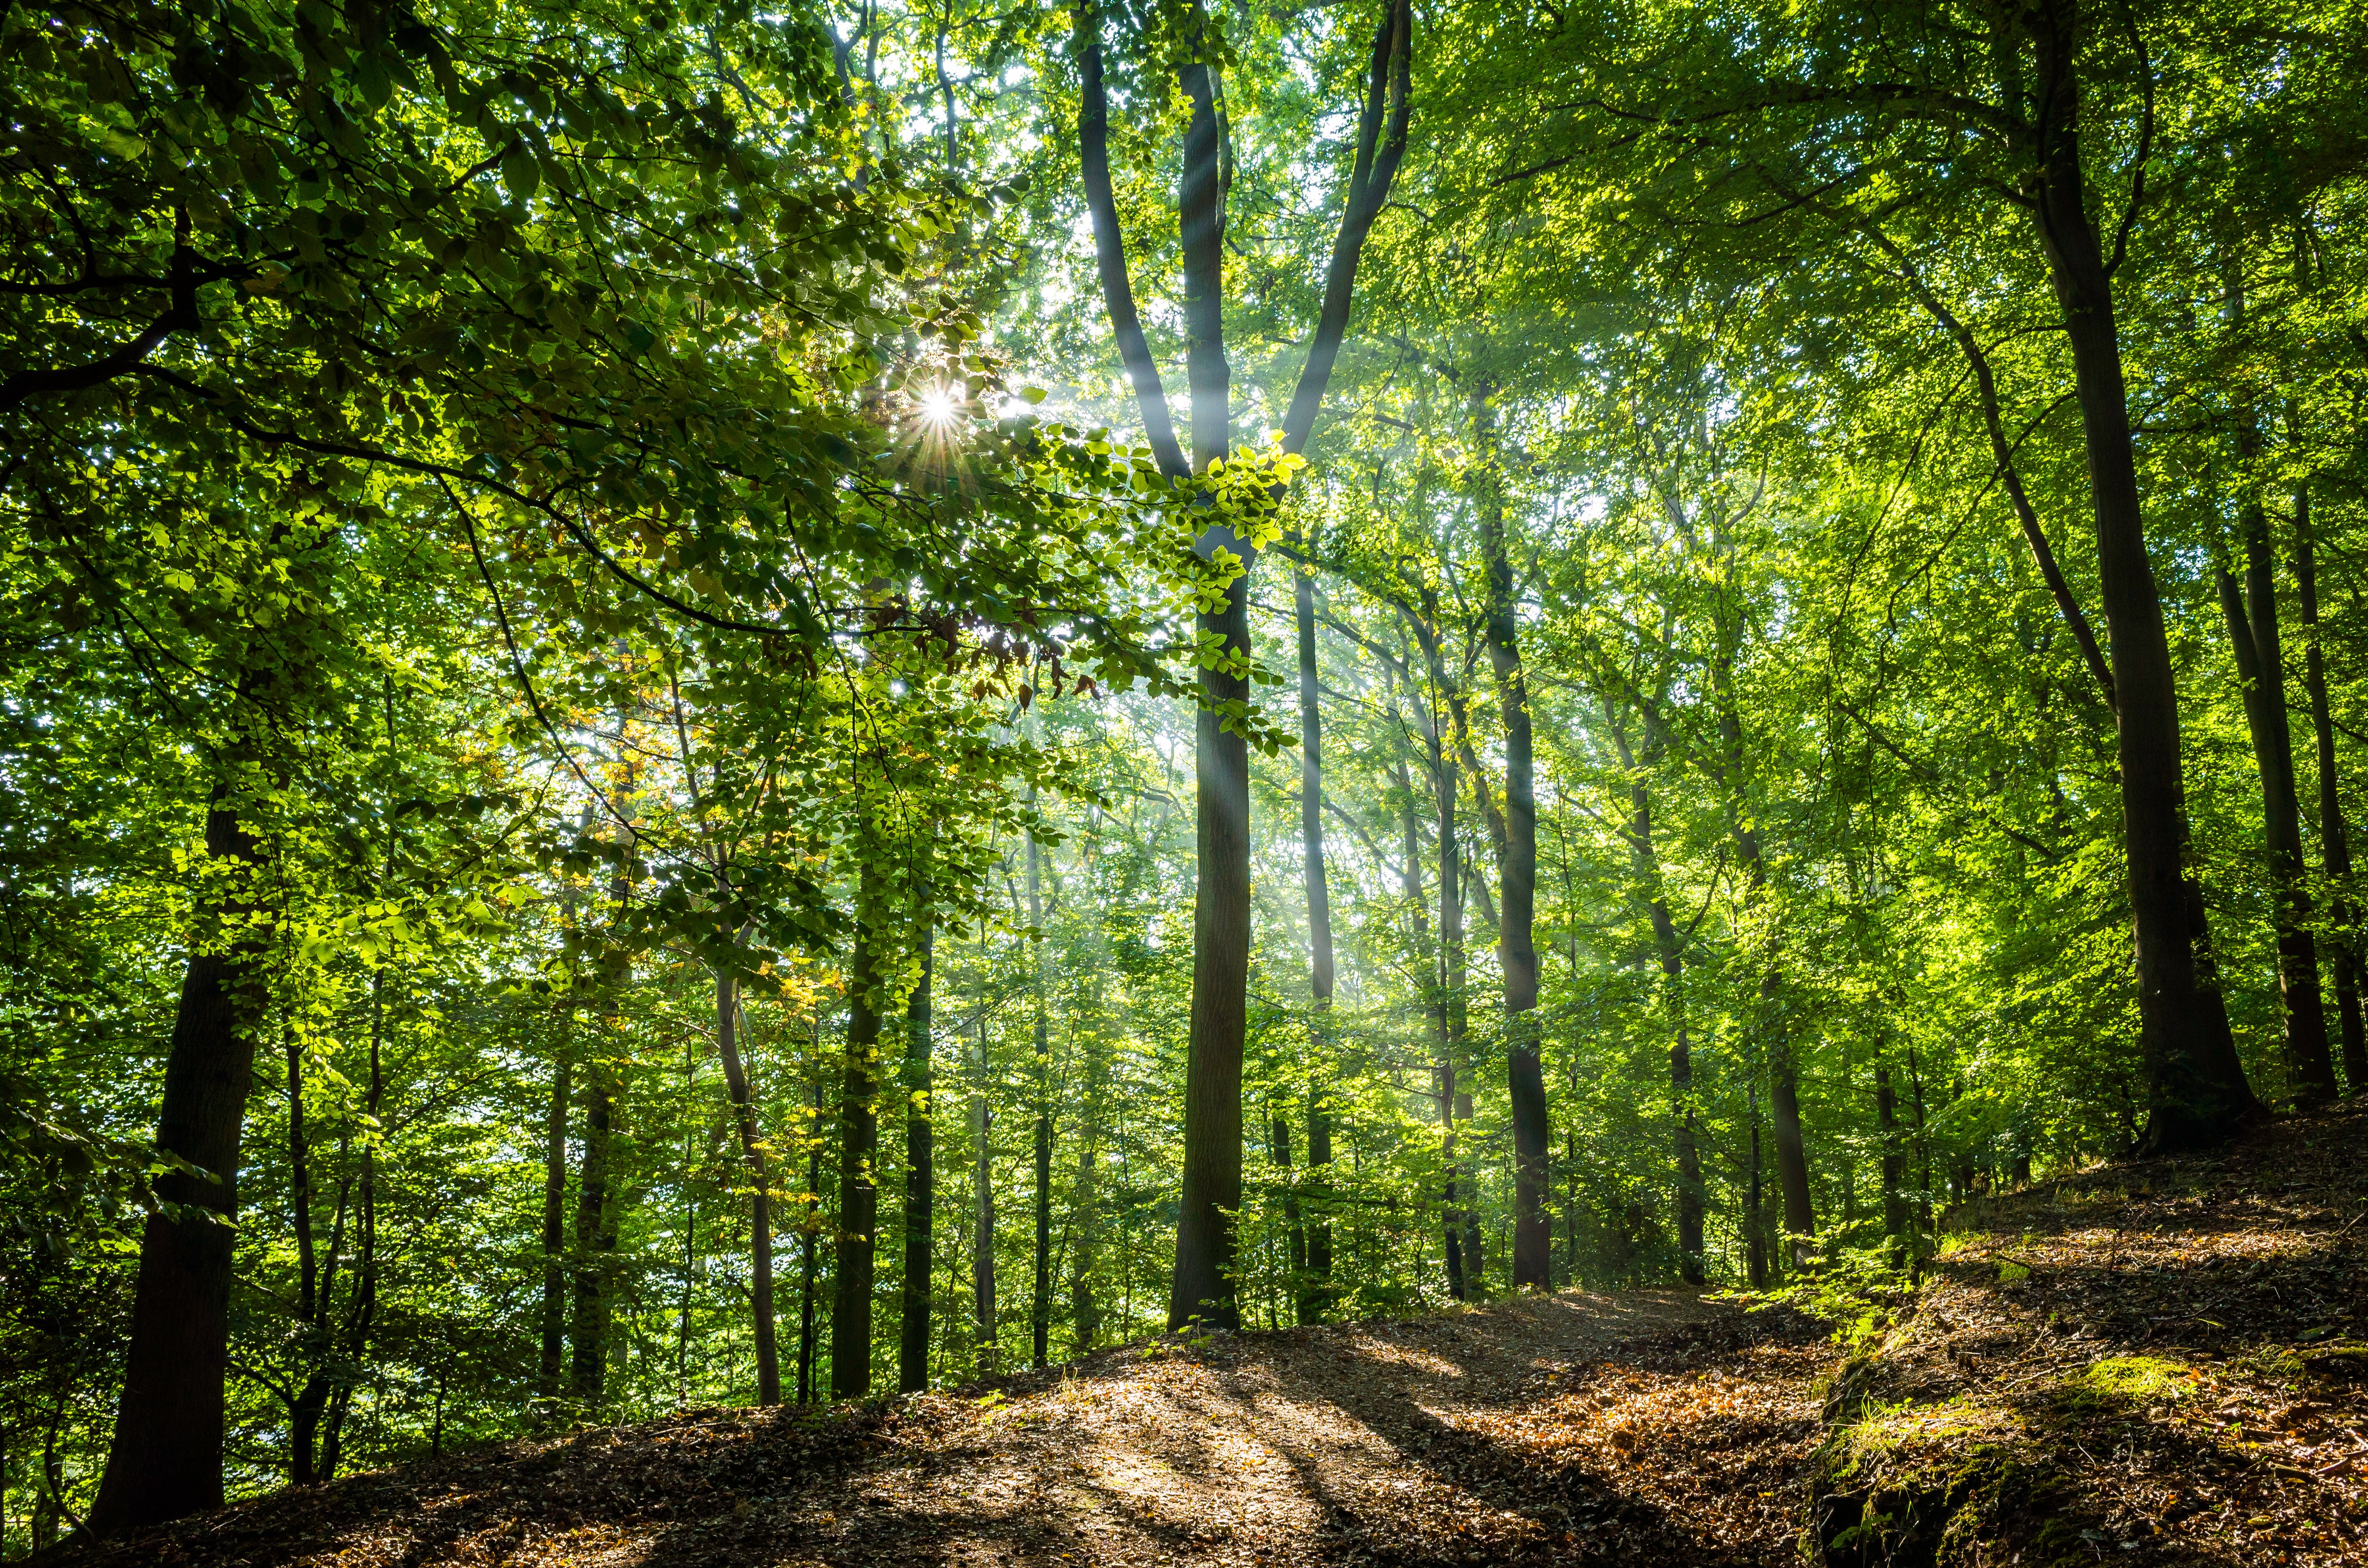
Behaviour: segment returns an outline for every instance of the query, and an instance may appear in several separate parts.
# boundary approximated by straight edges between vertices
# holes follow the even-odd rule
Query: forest
[[[1946,1247],[1951,1210],[2117,1158],[2203,1153],[2368,1086],[2353,817],[2368,801],[2368,14],[2328,0],[68,0],[0,9],[0,1552],[13,1556],[441,1454],[706,1407],[874,1402],[1184,1335],[1395,1318],[1583,1285],[1787,1297],[1911,1288]]]

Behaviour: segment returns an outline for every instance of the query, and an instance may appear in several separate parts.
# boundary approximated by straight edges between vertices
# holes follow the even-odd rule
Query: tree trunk
[[[588,1411],[598,1411],[604,1398],[608,1332],[611,1314],[608,1293],[609,1255],[613,1249],[615,1230],[609,1191],[614,1100],[614,1074],[606,1062],[597,1060],[586,1064],[586,1129],[582,1142],[575,1240],[574,1296],[570,1335],[572,1354],[571,1396]]]
[[[2331,888],[2330,937],[2345,1074],[2351,1095],[2368,1089],[2368,1033],[2364,1033],[2359,991],[2358,915],[2344,891],[2351,873],[2347,825],[2340,797],[2337,762],[2318,613],[2310,497],[2307,486],[2298,485],[2294,494],[2296,525],[2295,574],[2305,639],[2305,682],[2314,726],[2323,870]]]
[[[1247,699],[1247,670],[1230,664],[1201,671],[1202,704],[1196,722],[1197,856],[1192,999],[1188,1043],[1183,1171],[1169,1322],[1235,1326],[1234,1215],[1240,1204],[1242,1149],[1240,1088],[1249,943],[1248,798],[1247,740],[1224,716]],[[1230,451],[1229,374],[1223,337],[1225,185],[1229,168],[1214,66],[1195,59],[1179,70],[1179,85],[1190,105],[1178,201],[1193,472]],[[1404,153],[1410,108],[1411,6],[1398,0],[1376,34],[1350,190],[1326,281],[1321,314],[1285,422],[1285,449],[1304,451],[1348,322],[1359,255]],[[1173,479],[1187,472],[1135,307],[1109,169],[1099,15],[1090,3],[1076,10],[1081,170],[1106,307],[1160,468]],[[1198,630],[1216,635],[1229,660],[1247,660],[1247,571],[1255,557],[1245,542],[1219,525],[1201,536],[1203,556],[1231,551],[1243,565],[1221,608],[1199,616]],[[1187,16],[1186,32],[1194,41],[1206,22],[1196,8]]]
[[[2079,0],[2044,0],[2032,35],[2046,100],[2039,107],[2044,134],[2033,210],[2071,347],[2094,514],[2101,599],[2112,650],[2127,863],[2139,994],[2141,1051],[2150,1084],[2148,1145],[2157,1153],[2209,1145],[2227,1137],[2256,1105],[2226,1030],[2225,1011],[2206,1001],[2198,983],[2201,897],[2191,893],[2184,864],[2188,840],[2175,680],[2157,585],[2147,554],[2110,273],[2087,203],[2079,141]]]
[[[153,1183],[160,1200],[207,1212],[173,1221],[153,1213],[143,1225],[123,1384],[107,1464],[86,1526],[95,1536],[117,1533],[219,1507],[223,1500],[222,1459],[236,1176],[245,1100],[252,1082],[255,1037],[268,999],[259,966],[273,933],[243,886],[205,915],[206,931],[192,941],[166,1063],[156,1146],[209,1176],[166,1172]],[[228,801],[227,787],[217,787],[205,824],[207,857],[245,882],[258,865],[258,846]]]
[[[840,1110],[839,1221],[831,1326],[831,1386],[834,1399],[863,1398],[871,1392],[872,1294],[875,1281],[877,1209],[876,1164],[880,979],[875,947],[877,913],[870,888],[860,890],[858,926],[848,978],[849,1016]]]
[[[2217,588],[2233,649],[2262,795],[2264,841],[2272,889],[2271,914],[2283,1018],[2284,1062],[2291,1092],[2298,1108],[2330,1101],[2338,1093],[2325,1022],[2316,948],[2308,923],[2311,917],[2287,716],[2266,517],[2255,502],[2242,508],[2248,588],[2244,597],[2226,567],[2215,572]]]
[[[1501,901],[1497,944],[1507,1014],[1508,1082],[1514,1148],[1515,1209],[1512,1284],[1547,1289],[1551,1286],[1551,1233],[1545,1205],[1550,1127],[1543,1074],[1538,1022],[1539,969],[1534,939],[1536,818],[1532,725],[1516,631],[1513,571],[1507,544],[1500,480],[1492,464],[1485,481],[1479,517],[1488,595],[1486,633],[1490,664],[1498,687],[1506,751],[1503,851],[1498,870]],[[1484,388],[1479,415],[1492,455],[1494,444]]]
[[[771,1212],[771,1182],[768,1153],[738,1045],[739,998],[735,980],[719,972],[715,989],[716,1038],[734,1119],[752,1183],[752,1313],[760,1406],[772,1406],[781,1402],[775,1320]]]
[[[1326,1187],[1332,1156],[1328,1047],[1335,969],[1325,856],[1320,710],[1312,572],[1294,573],[1296,636],[1302,744],[1302,821],[1304,884],[1310,936],[1311,998],[1307,1085],[1307,1203],[1311,1213],[1305,1235],[1306,1276],[1296,1302],[1296,1320],[1303,1324],[1321,1322],[1331,1305],[1332,1240]]]
[[[920,973],[907,1007],[907,1041],[905,1063],[906,1175],[904,1217],[904,1281],[899,1367],[899,1392],[920,1392],[928,1389],[933,1275],[934,1175],[931,1019],[935,914],[926,903],[921,905],[918,937]]]
[[[1032,1031],[1032,1095],[1036,1108],[1033,1131],[1034,1224],[1033,1245],[1033,1293],[1030,1305],[1032,1365],[1041,1369],[1048,1364],[1052,1299],[1052,1186],[1053,1137],[1047,963],[1043,951],[1041,849],[1032,831],[1026,837],[1027,891],[1030,925],[1030,948],[1033,1010]]]
[[[541,1315],[541,1353],[537,1387],[540,1395],[549,1401],[561,1392],[564,1353],[566,1263],[565,1203],[567,1185],[568,1107],[572,1093],[570,1048],[575,1009],[571,1003],[560,1016],[561,1037],[554,1057],[546,1125],[544,1203],[542,1223],[543,1274]]]

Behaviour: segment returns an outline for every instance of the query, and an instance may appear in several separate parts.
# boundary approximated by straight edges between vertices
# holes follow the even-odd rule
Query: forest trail
[[[775,1568],[868,1564],[1675,1563],[1796,1563],[1805,1534],[1822,1538],[1827,1562],[2359,1563],[2368,1505],[2368,1347],[2357,1336],[2368,1301],[2368,1115],[2350,1110],[2272,1127],[2225,1156],[2095,1169],[1968,1210],[1915,1305],[1845,1362],[1825,1325],[1784,1309],[1753,1312],[1675,1291],[1565,1292],[1420,1319],[1156,1342],[980,1389],[827,1416],[717,1410],[507,1448],[272,1496],[74,1561],[267,1568],[468,1564],[504,1568]]]

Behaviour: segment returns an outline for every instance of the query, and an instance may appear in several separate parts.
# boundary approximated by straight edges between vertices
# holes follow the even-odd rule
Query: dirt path
[[[1437,1318],[1236,1336],[1115,1352],[985,1397],[927,1396],[871,1415],[809,1423],[790,1413],[712,1412],[348,1481],[311,1494],[280,1494],[86,1562],[267,1565],[487,1564],[509,1568],[801,1568],[865,1564],[1372,1563],[1664,1562],[1696,1565],[1793,1562],[1800,1485],[1819,1431],[1815,1380],[1833,1364],[1822,1331],[1781,1313],[1744,1314],[1676,1292],[1565,1293]]]

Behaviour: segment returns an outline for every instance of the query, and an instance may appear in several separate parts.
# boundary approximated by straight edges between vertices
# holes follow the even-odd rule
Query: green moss
[[[2097,1394],[2121,1398],[2137,1403],[2153,1403],[2184,1399],[2192,1392],[2197,1373],[2189,1364],[2167,1358],[2126,1356],[2107,1358],[2091,1365],[2082,1376],[2081,1384]]]

